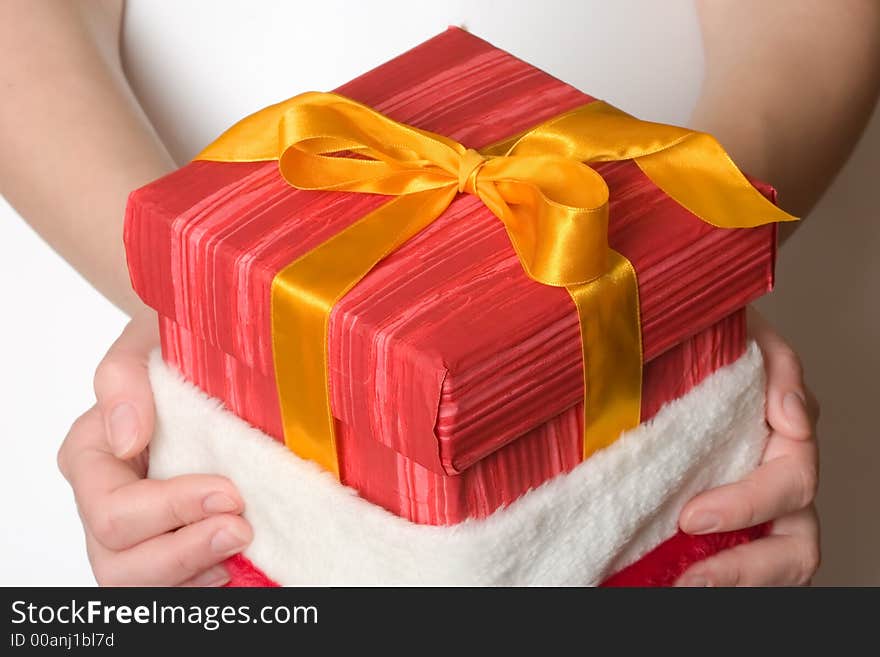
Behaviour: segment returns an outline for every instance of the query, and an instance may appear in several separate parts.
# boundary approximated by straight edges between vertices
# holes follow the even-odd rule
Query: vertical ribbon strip
[[[273,355],[286,445],[301,457],[312,459],[339,477],[333,413],[330,407],[327,351],[329,319],[333,306],[380,261],[440,216],[459,192],[476,195],[502,222],[525,272],[539,283],[566,288],[575,303],[581,328],[585,389],[584,459],[640,422],[642,351],[636,274],[629,260],[608,247],[608,187],[589,163],[632,159],[662,190],[705,222],[721,227],[748,227],[794,219],[755,190],[712,137],[681,128],[640,121],[600,101],[576,108],[502,143],[476,152],[446,137],[400,123],[356,102],[336,94],[309,92],[261,110],[233,126],[195,159],[220,161],[278,161],[282,177],[297,189],[374,193],[392,196],[391,200],[282,269],[272,283],[272,327]]]

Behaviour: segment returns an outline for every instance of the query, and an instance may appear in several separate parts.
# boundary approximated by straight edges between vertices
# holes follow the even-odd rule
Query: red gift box
[[[487,515],[551,477],[574,468],[582,459],[583,371],[577,314],[566,290],[538,284],[525,275],[500,222],[475,198],[461,194],[438,220],[385,259],[334,307],[330,320],[329,357],[331,407],[337,420],[340,479],[367,499],[419,524],[450,524]],[[164,359],[237,415],[279,440],[283,440],[272,356],[270,286],[278,270],[386,201],[382,196],[296,190],[285,183],[274,162],[236,163],[196,161],[130,195],[124,235],[133,286],[145,302],[159,312]],[[742,308],[772,287],[776,226],[722,230],[703,222],[658,189],[632,162],[595,164],[610,189],[609,245],[631,261],[638,275],[644,358],[642,420],[650,419],[658,409],[743,353],[746,341]],[[594,99],[462,30],[452,28],[446,32],[336,90],[395,119],[448,136],[478,149]],[[756,181],[756,188],[773,200],[773,189]]]

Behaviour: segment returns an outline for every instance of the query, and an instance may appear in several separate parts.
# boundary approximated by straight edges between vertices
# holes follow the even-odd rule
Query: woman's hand
[[[73,489],[84,528],[89,559],[99,585],[220,586],[230,579],[221,562],[244,548],[252,538],[251,526],[240,516],[244,503],[232,483],[224,477],[209,475],[188,475],[160,481],[146,479],[148,447],[153,432],[154,414],[152,394],[147,373],[148,355],[157,342],[155,315],[147,313],[131,321],[97,369],[94,382],[98,403],[74,423],[58,454],[59,467]]]
[[[679,586],[738,586],[807,585],[818,568],[820,559],[819,525],[814,503],[818,482],[818,457],[815,432],[819,411],[815,398],[804,384],[800,362],[796,354],[768,323],[755,312],[750,310],[750,331],[764,354],[767,379],[767,421],[771,432],[760,467],[741,481],[707,491],[693,499],[681,512],[680,525],[683,531],[694,534],[736,530],[772,520],[771,530],[767,536],[751,543],[732,548],[692,566],[678,581]]]

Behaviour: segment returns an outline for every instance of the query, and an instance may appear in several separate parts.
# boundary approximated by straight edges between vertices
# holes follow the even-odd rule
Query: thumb
[[[771,325],[756,312],[750,309],[749,320],[749,329],[760,348],[764,357],[767,380],[767,420],[772,428],[786,436],[797,439],[807,439],[813,434],[813,426],[818,412],[814,409],[815,403],[804,384],[802,366],[796,353]]]
[[[126,459],[134,457],[145,449],[153,434],[155,414],[152,391],[148,375],[148,364],[151,351],[158,346],[157,317],[150,311],[139,315],[132,319],[101,361],[95,373],[94,384],[98,407],[101,411],[110,448],[117,457]]]

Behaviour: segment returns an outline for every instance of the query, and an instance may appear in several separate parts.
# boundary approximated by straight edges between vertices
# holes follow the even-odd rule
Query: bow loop
[[[364,105],[337,94],[310,92],[263,110],[241,121],[205,150],[198,158],[234,160],[278,159],[280,171],[289,184],[302,189],[362,192],[399,196],[435,191],[440,197],[457,191],[476,195],[503,223],[525,271],[535,280],[550,285],[570,286],[593,280],[607,271],[608,190],[603,179],[585,162],[632,160],[665,192],[704,221],[720,227],[744,227],[794,219],[758,194],[712,137],[677,127],[640,121],[599,100],[567,112],[507,141],[477,151],[445,136],[400,123]]]

